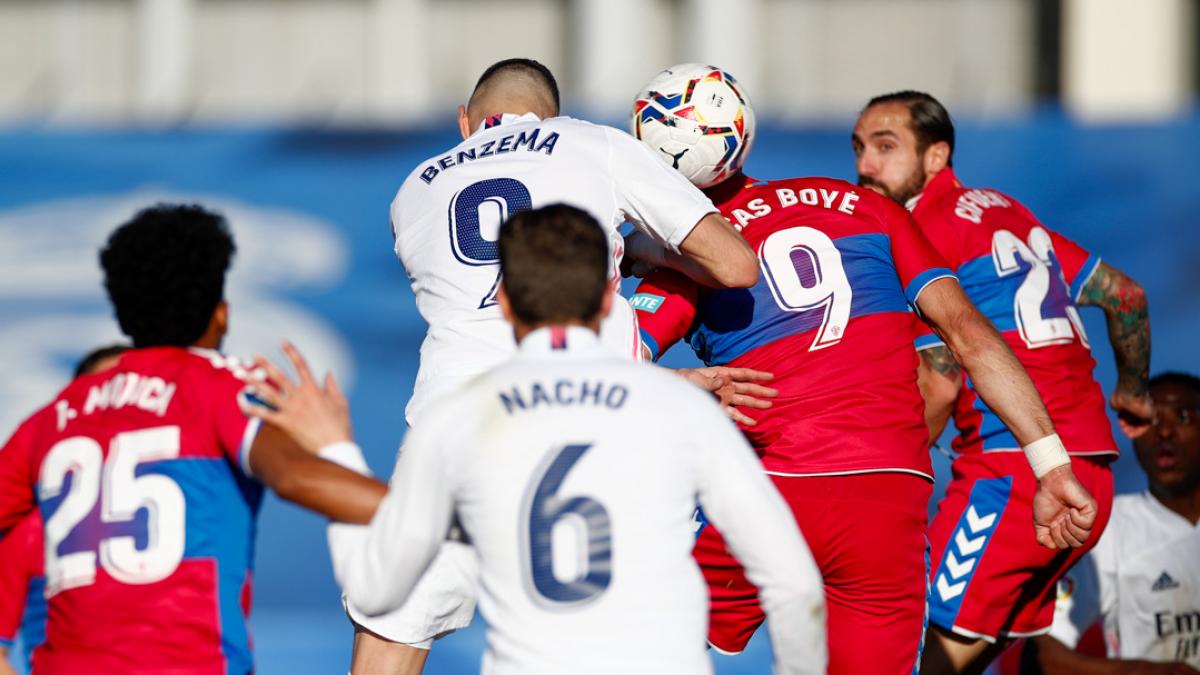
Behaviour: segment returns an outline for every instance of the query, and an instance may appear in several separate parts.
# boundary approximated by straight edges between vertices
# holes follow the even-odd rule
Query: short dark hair
[[[114,231],[100,252],[100,262],[104,272],[104,282],[122,331],[130,337],[135,347],[168,346],[189,346],[202,337],[224,295],[224,279],[236,248],[224,217],[196,205],[159,204],[141,211]]]
[[[1168,371],[1156,375],[1149,380],[1148,387],[1153,388],[1159,385],[1168,384],[1174,384],[1192,389],[1195,393],[1200,394],[1200,378],[1191,374],[1175,371]]]
[[[891,103],[901,103],[906,105],[910,113],[910,126],[916,137],[918,145],[918,153],[922,153],[931,145],[938,142],[947,142],[950,151],[947,166],[952,167],[955,142],[955,129],[950,115],[944,106],[930,94],[913,90],[905,90],[875,97],[870,100],[864,110],[880,104]]]
[[[609,262],[607,237],[597,221],[585,211],[565,204],[556,204],[514,215],[501,226],[498,241],[502,279],[514,316],[523,323],[535,325],[571,321],[588,321],[599,313],[608,285]]]
[[[83,375],[94,373],[98,364],[103,360],[120,355],[129,350],[128,345],[118,344],[113,344],[94,349],[83,357],[79,362],[74,370],[73,377],[77,378]]]
[[[482,87],[492,78],[499,75],[511,73],[517,73],[532,77],[541,82],[551,96],[556,110],[561,109],[559,89],[555,78],[551,71],[544,65],[536,60],[525,58],[509,58],[495,63],[486,69],[477,81],[474,91],[478,91]]]

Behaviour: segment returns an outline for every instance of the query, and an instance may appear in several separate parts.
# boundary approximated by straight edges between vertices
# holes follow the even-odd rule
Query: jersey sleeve
[[[1083,288],[1094,273],[1101,261],[1099,257],[1090,253],[1073,241],[1055,232],[1049,231],[1056,257],[1061,267],[1064,279],[1069,287],[1072,300],[1078,301]]]
[[[822,578],[790,510],[763,470],[761,464],[743,436],[712,401],[697,401],[688,417],[699,474],[698,500],[706,516],[721,532],[734,556],[742,563],[748,579],[759,588],[759,598],[768,618],[768,624],[777,664],[776,673],[825,673],[827,658],[824,597]]]
[[[626,218],[674,252],[678,252],[681,243],[704,216],[718,211],[709,198],[693,185],[679,172],[668,166],[641,142],[618,130],[605,127],[610,149],[610,170],[617,207]]]
[[[21,523],[0,540],[0,645],[11,646],[22,623],[29,586],[32,577],[39,572],[34,566],[40,567],[42,556],[42,521],[35,511],[27,515]]]
[[[630,300],[631,306],[635,309],[642,342],[651,351],[651,360],[656,360],[672,346],[687,335],[695,321],[701,290],[698,284],[680,273],[669,269],[661,268],[653,272],[643,280]]]
[[[1074,650],[1083,634],[1101,617],[1099,591],[1095,558],[1089,554],[1081,558],[1076,564],[1058,583],[1058,591],[1050,635]]]
[[[226,361],[224,369],[219,369],[214,378],[210,409],[220,447],[230,462],[239,467],[245,475],[252,476],[249,460],[250,451],[262,421],[245,413],[246,398],[252,395],[252,380],[266,376],[262,371],[245,369],[238,360],[232,357],[223,357]]]
[[[917,299],[923,289],[936,279],[956,277],[946,259],[932,243],[909,213],[897,205],[885,200],[882,216],[889,238],[894,264],[907,300],[912,307],[917,308]]]
[[[35,418],[29,418],[18,428],[0,451],[0,533],[6,532],[16,526],[24,516],[36,507],[34,488],[36,481],[33,463],[33,427]]]
[[[357,611],[369,617],[400,608],[436,554],[450,527],[453,517],[453,493],[446,465],[445,436],[453,427],[453,418],[434,409],[421,426],[411,431],[400,454],[387,493],[368,526],[331,523],[328,533],[335,574],[349,601]]]

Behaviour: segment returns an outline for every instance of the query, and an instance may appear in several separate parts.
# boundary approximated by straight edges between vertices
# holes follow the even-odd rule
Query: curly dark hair
[[[100,264],[104,271],[105,285],[122,331],[130,337],[135,347],[168,346],[189,346],[202,337],[218,304],[222,301],[225,276],[236,248],[224,217],[196,205],[159,204],[141,211],[114,231],[100,252]]]

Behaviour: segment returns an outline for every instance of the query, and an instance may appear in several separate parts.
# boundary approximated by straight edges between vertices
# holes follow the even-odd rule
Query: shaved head
[[[466,121],[469,127],[467,133],[474,131],[485,118],[504,113],[521,114],[532,112],[544,119],[558,115],[560,101],[558,88],[554,75],[542,64],[532,59],[514,58],[495,63],[481,75],[465,108]]]

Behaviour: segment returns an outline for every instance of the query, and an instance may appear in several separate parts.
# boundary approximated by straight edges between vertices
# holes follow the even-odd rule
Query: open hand
[[[254,385],[251,393],[267,405],[261,405],[250,402],[246,407],[247,413],[279,428],[307,451],[316,454],[323,446],[353,439],[348,403],[331,372],[326,375],[323,387],[316,382],[304,358],[292,344],[284,342],[282,346],[284,353],[298,374],[299,382],[293,382],[287,374],[263,357],[256,357],[256,364],[267,371],[269,381]]]
[[[778,395],[778,390],[758,384],[775,378],[771,373],[745,368],[738,368],[719,366],[678,369],[678,373],[690,382],[716,396],[730,418],[745,426],[754,426],[758,423],[738,409],[740,407],[764,410],[773,406],[769,399]]]

